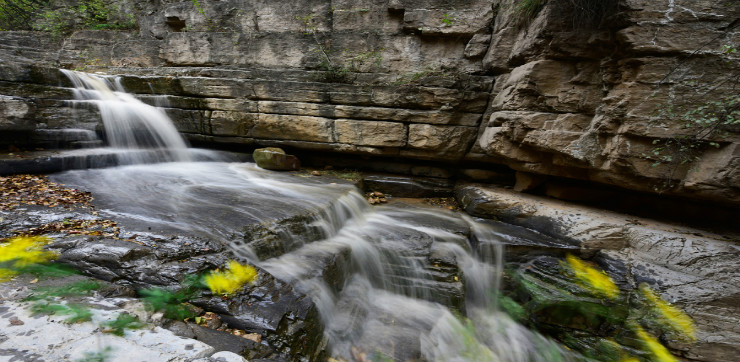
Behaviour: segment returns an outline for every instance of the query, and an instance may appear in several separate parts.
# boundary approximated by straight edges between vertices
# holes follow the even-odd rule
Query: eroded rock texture
[[[463,208],[472,215],[488,218],[497,218],[505,222],[537,230],[548,236],[569,242],[571,247],[579,248],[582,255],[596,262],[612,276],[623,290],[633,290],[642,282],[660,291],[663,297],[681,306],[696,322],[698,341],[692,345],[672,342],[669,347],[676,353],[687,359],[703,361],[716,361],[727,360],[727,356],[737,355],[740,337],[733,325],[737,325],[739,306],[740,290],[736,285],[739,250],[735,239],[687,228],[561,202],[502,189],[470,184],[461,184],[456,187],[456,194]],[[557,262],[545,262],[549,257],[533,257],[526,259],[535,268],[542,268],[548,273],[557,274]],[[507,260],[517,260],[519,249],[507,247]],[[555,248],[566,249],[561,244]],[[549,298],[548,302],[558,298]]]
[[[56,66],[123,75],[120,84],[149,103],[164,105],[180,131],[195,141],[244,147],[278,146],[310,152],[324,151],[415,160],[443,161],[455,165],[462,161],[505,165],[519,172],[585,180],[640,191],[659,192],[735,206],[740,202],[740,149],[737,126],[723,126],[687,151],[662,147],[676,136],[697,136],[699,127],[686,128],[682,113],[737,92],[734,79],[740,65],[737,54],[728,50],[738,47],[740,7],[736,2],[622,0],[607,4],[601,13],[572,6],[572,1],[550,0],[531,18],[524,17],[512,1],[376,0],[372,1],[318,0],[295,2],[230,0],[201,2],[200,10],[190,1],[120,1],[120,10],[135,15],[138,31],[78,31],[56,42],[44,33],[0,32],[0,127],[3,144],[37,143],[39,128],[100,128],[94,108],[79,106],[74,110],[64,100],[73,97]]]

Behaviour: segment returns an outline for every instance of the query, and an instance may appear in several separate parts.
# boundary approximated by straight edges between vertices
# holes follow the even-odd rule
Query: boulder
[[[300,169],[300,160],[295,156],[286,154],[284,150],[274,147],[270,147],[266,148],[256,149],[253,154],[253,158],[259,167],[270,170],[283,171],[291,171]]]

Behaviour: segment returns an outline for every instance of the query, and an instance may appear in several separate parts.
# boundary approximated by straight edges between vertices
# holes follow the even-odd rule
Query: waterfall
[[[162,109],[148,105],[140,101],[130,94],[126,93],[120,82],[120,78],[115,78],[68,70],[61,70],[73,83],[75,100],[71,104],[76,107],[88,104],[94,104],[98,108],[103,124],[107,141],[110,146],[118,151],[119,162],[124,164],[137,163],[182,161],[191,161],[192,158],[187,149],[187,145],[176,129],[172,122]]]
[[[215,240],[229,247],[231,251],[311,296],[321,316],[331,355],[342,360],[363,360],[486,361],[521,362],[578,359],[557,344],[520,325],[498,309],[496,305],[503,272],[503,236],[487,225],[451,211],[401,206],[370,207],[354,185],[328,184],[260,169],[253,164],[218,162],[193,162],[183,140],[162,110],[146,105],[125,92],[116,78],[64,71],[75,85],[76,104],[94,104],[100,110],[109,144],[114,148],[123,150],[130,163],[153,160],[150,156],[142,158],[141,154],[156,154],[156,161],[179,161],[154,165],[140,164],[107,169],[70,171],[55,177],[57,181],[91,191],[102,206],[100,213],[141,234],[177,232]],[[250,234],[245,219],[257,226],[276,221],[290,221],[297,213],[306,217],[298,222],[269,225],[264,233]],[[133,228],[147,226],[147,232]]]
[[[469,218],[441,211],[385,207],[368,208],[349,208],[359,213],[347,219],[342,228],[326,239],[307,244],[296,250],[278,257],[256,262],[263,268],[282,279],[288,280],[312,296],[323,319],[332,354],[346,360],[399,360],[456,361],[548,362],[554,359],[565,361],[579,358],[554,342],[522,326],[497,308],[496,301],[503,271],[503,253],[502,236],[486,225]],[[430,250],[440,255],[455,258],[462,280],[440,280],[440,275],[425,253]],[[458,281],[464,285],[465,300],[460,306],[445,295],[445,289],[454,288]],[[326,276],[327,263],[339,264],[328,268],[343,270],[343,277]],[[336,261],[336,255],[347,255],[347,259]]]

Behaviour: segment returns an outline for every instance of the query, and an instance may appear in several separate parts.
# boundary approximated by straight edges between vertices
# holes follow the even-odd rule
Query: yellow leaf
[[[650,303],[655,312],[659,315],[660,319],[663,324],[674,332],[692,341],[696,341],[696,329],[693,320],[681,310],[673,306],[661,298],[646,284],[642,283],[640,286],[640,290],[643,295]]]
[[[569,253],[566,257],[567,264],[578,280],[579,284],[591,293],[606,297],[610,299],[616,299],[619,295],[619,289],[610,277],[604,272],[588,265],[586,262],[570,254]]]
[[[51,238],[40,236],[22,236],[9,239],[6,243],[0,244],[0,262],[4,262],[13,261],[20,266],[28,264],[46,262],[56,258],[56,254],[42,249],[43,246],[51,242]]]
[[[230,261],[227,265],[228,270],[222,271],[216,271],[204,276],[204,282],[214,294],[227,295],[232,294],[242,287],[246,283],[253,283],[257,277],[257,272],[254,267],[247,265],[242,265],[235,261]]]
[[[657,362],[679,362],[667,349],[666,347],[661,344],[658,340],[643,330],[640,326],[635,326],[635,332],[639,338],[640,338],[647,349],[655,358],[654,361]]]

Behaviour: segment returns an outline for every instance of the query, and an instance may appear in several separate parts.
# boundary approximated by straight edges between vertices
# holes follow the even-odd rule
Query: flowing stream
[[[504,242],[512,237],[503,226],[496,227],[453,212],[400,205],[371,207],[352,184],[324,182],[263,170],[253,164],[226,161],[194,162],[192,153],[162,110],[147,105],[126,93],[115,78],[65,71],[76,87],[77,103],[95,104],[101,112],[108,144],[130,156],[129,165],[102,169],[68,171],[56,176],[56,180],[91,191],[102,205],[101,215],[153,233],[180,232],[221,241],[238,255],[310,295],[321,315],[330,354],[338,359],[364,361],[400,360],[455,361],[538,361],[575,360],[580,358],[557,344],[515,322],[496,307],[497,293],[502,275]],[[309,215],[299,223],[288,226],[277,223],[269,236],[252,235],[244,225],[285,219],[297,215]],[[140,157],[142,150],[155,151],[156,159]]]

